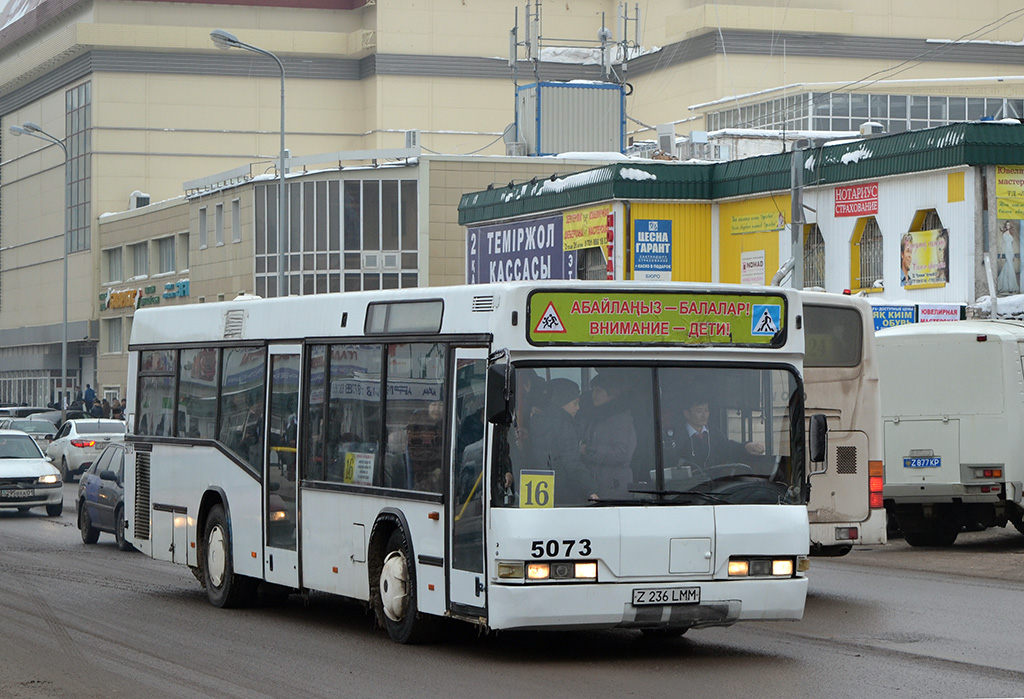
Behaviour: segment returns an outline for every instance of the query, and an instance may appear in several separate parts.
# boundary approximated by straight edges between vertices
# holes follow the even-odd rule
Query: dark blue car
[[[83,542],[87,544],[95,544],[101,532],[113,533],[119,549],[123,551],[132,549],[131,544],[125,540],[124,490],[123,486],[124,470],[124,443],[109,443],[100,455],[82,475],[80,479],[77,501],[78,522]]]

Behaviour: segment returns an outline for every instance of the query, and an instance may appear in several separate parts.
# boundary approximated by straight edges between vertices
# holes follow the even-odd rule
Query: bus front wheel
[[[225,608],[244,606],[249,597],[250,579],[234,573],[231,549],[230,532],[223,506],[218,504],[211,509],[207,518],[204,536],[204,575],[203,579],[209,601],[215,606]]]
[[[398,643],[411,644],[422,642],[426,636],[427,621],[419,615],[417,604],[415,570],[412,564],[410,547],[404,530],[400,527],[392,531],[387,541],[384,554],[384,559],[377,585],[377,590],[383,615],[383,623],[390,637]]]

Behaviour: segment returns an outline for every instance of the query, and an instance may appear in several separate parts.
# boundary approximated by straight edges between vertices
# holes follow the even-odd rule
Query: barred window
[[[873,287],[876,282],[883,279],[883,254],[882,233],[875,218],[871,217],[865,221],[859,244],[859,252],[860,274],[855,280],[857,289],[868,289]]]
[[[804,288],[816,287],[825,288],[825,248],[822,234],[817,224],[813,224],[805,233],[804,254]]]

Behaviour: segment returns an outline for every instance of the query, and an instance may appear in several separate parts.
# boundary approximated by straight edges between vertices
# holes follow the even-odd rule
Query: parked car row
[[[15,508],[26,514],[32,507],[44,507],[48,516],[59,517],[63,510],[63,498],[61,474],[30,436],[18,430],[0,428],[0,508]],[[123,442],[113,440],[107,442],[98,457],[88,465],[80,480],[76,500],[77,521],[82,540],[86,544],[95,544],[103,531],[114,536],[119,550],[126,551],[133,548],[125,537],[124,493],[124,462],[125,448]]]

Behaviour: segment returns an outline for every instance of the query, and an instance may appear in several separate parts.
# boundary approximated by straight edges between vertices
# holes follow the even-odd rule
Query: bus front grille
[[[146,540],[150,539],[150,468],[151,452],[136,451],[135,507],[134,518],[134,534],[137,539]]]

